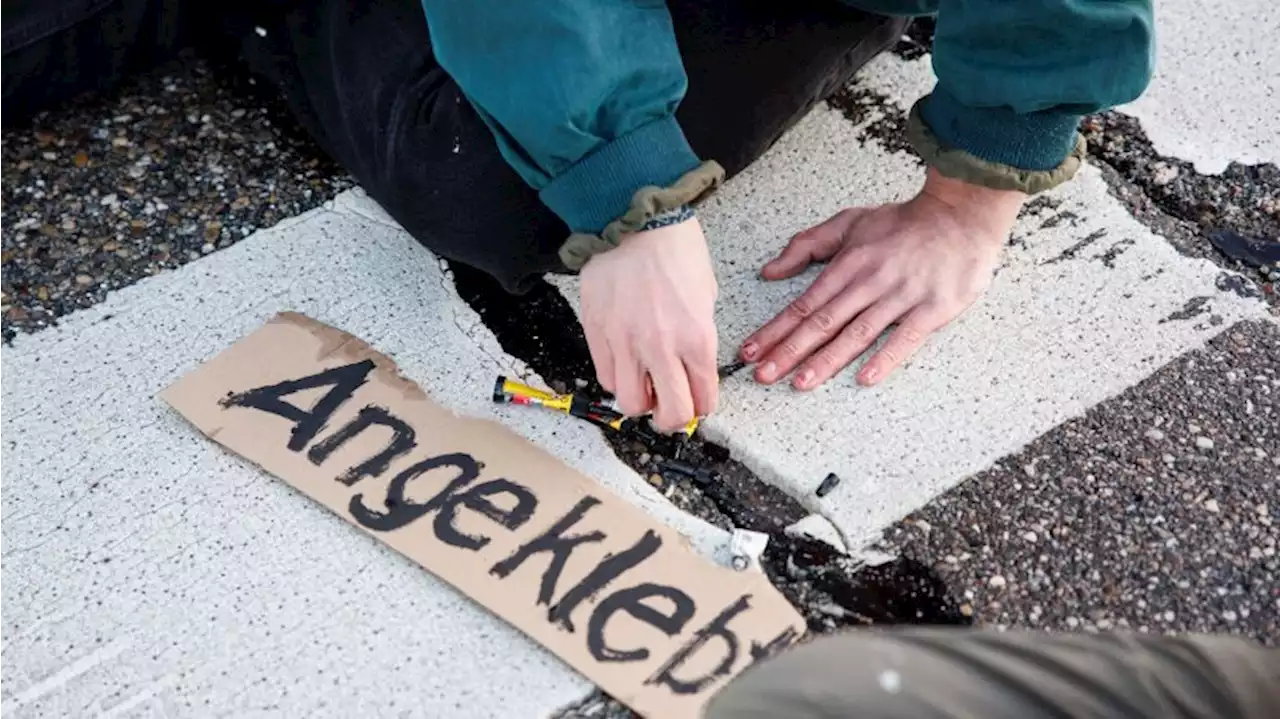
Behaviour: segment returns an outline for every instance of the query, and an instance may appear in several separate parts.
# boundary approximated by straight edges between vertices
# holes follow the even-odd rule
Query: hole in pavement
[[[793,498],[760,478],[730,456],[729,450],[695,435],[680,451],[680,460],[719,472],[719,479],[702,485],[686,477],[664,476],[656,472],[663,448],[650,447],[637,440],[610,433],[605,436],[618,457],[657,487],[676,506],[725,529],[739,527],[769,534],[771,538],[763,559],[766,574],[807,620],[811,630],[820,634],[845,627],[875,624],[970,624],[934,569],[905,557],[869,568],[821,541],[786,536],[782,529],[810,513]],[[554,286],[542,281],[525,296],[510,296],[489,276],[458,263],[450,263],[457,291],[493,333],[505,352],[523,361],[557,392],[576,387],[600,396],[583,334],[572,307]]]

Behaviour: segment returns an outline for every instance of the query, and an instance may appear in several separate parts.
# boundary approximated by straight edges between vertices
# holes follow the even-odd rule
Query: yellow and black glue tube
[[[498,403],[506,403],[536,406],[540,406],[587,420],[620,431],[626,427],[626,423],[631,420],[614,407],[601,403],[591,401],[579,394],[558,394],[535,388],[510,379],[504,376],[499,376],[494,387],[493,400]],[[691,436],[699,424],[698,418],[694,418],[681,431],[687,436]]]

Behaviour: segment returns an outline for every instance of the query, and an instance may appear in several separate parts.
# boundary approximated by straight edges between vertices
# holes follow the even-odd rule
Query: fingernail
[[[762,365],[759,372],[760,378],[764,381],[772,381],[777,370],[775,362],[770,361]]]
[[[811,383],[814,377],[814,371],[810,369],[805,369],[798,374],[796,381],[796,386],[803,388],[807,388]]]
[[[742,356],[748,360],[753,360],[759,350],[759,346],[754,342],[747,342],[742,348]]]
[[[865,384],[869,384],[875,381],[879,374],[878,368],[873,366],[863,370],[862,375],[862,379]]]

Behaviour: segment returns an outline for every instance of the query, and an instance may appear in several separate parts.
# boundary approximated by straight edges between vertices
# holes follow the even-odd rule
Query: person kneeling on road
[[[788,378],[802,391],[824,383],[862,354],[886,328],[897,326],[856,375],[862,385],[878,383],[985,291],[1024,199],[1068,180],[1081,164],[1085,148],[1077,129],[1081,116],[1138,98],[1150,80],[1154,54],[1151,0],[793,0],[785,3],[732,0],[549,0],[513,3],[506,0],[318,0],[302,3],[285,0],[17,0],[4,6],[4,112],[7,122],[83,90],[106,88],[187,43],[232,54],[281,93],[300,123],[410,234],[441,257],[482,270],[511,292],[524,293],[547,272],[581,272],[581,319],[599,380],[630,416],[652,413],[658,427],[671,431],[715,410],[718,401],[717,336],[713,315],[718,293],[709,246],[693,207],[714,188],[752,163],[815,104],[846,85],[859,68],[898,40],[911,16],[937,14],[932,59],[939,83],[910,110],[907,137],[928,168],[922,189],[911,199],[875,207],[852,207],[799,234],[761,271],[765,280],[789,279],[818,261],[827,267],[804,293],[746,340],[739,353],[762,383]]]
[[[824,719],[840,717],[871,719],[1214,719],[1270,719],[1280,704],[1280,651],[1241,637],[1204,635],[1160,636],[1141,634],[1052,634],[1013,630],[1001,632],[959,627],[895,627],[884,630],[858,630],[839,635],[820,637],[751,666],[710,700],[705,719]]]
[[[751,63],[753,46],[767,44],[770,10],[784,16],[783,3],[768,4],[756,26],[742,20],[730,29],[687,28],[699,18],[676,13],[676,28],[662,3],[551,2],[528,7],[425,0],[427,22],[439,61],[491,128],[504,157],[573,234],[557,251],[566,268],[581,271],[581,318],[599,380],[629,415],[652,412],[659,427],[669,430],[716,409],[717,335],[712,316],[718,293],[709,247],[692,206],[726,176],[713,143],[689,142],[678,109],[687,91],[713,97],[775,70]],[[807,291],[745,341],[739,356],[755,365],[756,380],[772,384],[794,372],[794,387],[811,390],[850,364],[889,326],[898,325],[857,375],[861,384],[876,384],[919,348],[929,335],[964,311],[987,287],[1024,199],[1067,180],[1081,164],[1085,148],[1076,128],[1083,114],[1137,98],[1149,81],[1152,62],[1151,3],[1133,0],[1034,3],[853,0],[862,11],[893,14],[937,11],[934,60],[940,83],[910,111],[908,138],[929,167],[922,190],[906,202],[848,209],[797,235],[761,272],[766,281],[793,277],[816,261],[828,266]],[[833,52],[826,80],[765,89],[786,96],[836,88],[867,58],[862,40]],[[786,107],[787,123],[769,119],[771,136],[799,114],[787,101],[761,95],[746,110],[750,119]],[[690,125],[734,132],[745,121],[731,105],[712,119],[692,117]],[[697,79],[687,82],[680,51],[705,36],[714,37],[722,58],[696,53],[682,58]],[[804,53],[799,43],[819,22],[798,21],[773,43]],[[800,3],[822,22],[839,22],[841,16],[821,3]],[[703,71],[696,63],[734,63],[733,71]],[[808,65],[779,55],[774,62]]]

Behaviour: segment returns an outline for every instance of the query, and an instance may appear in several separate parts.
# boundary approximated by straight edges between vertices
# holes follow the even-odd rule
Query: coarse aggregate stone
[[[4,128],[0,226],[3,230],[3,336],[7,342],[17,331],[34,332],[70,312],[100,302],[106,293],[230,245],[254,232],[319,205],[354,183],[318,150],[272,98],[260,96],[245,78],[188,55],[133,78],[111,93],[83,98],[37,115],[29,126]]]
[[[1203,348],[1187,353],[1129,390],[1050,431],[1022,450],[944,494],[885,532],[883,548],[922,561],[939,573],[952,593],[963,598],[962,612],[983,624],[1064,631],[1216,632],[1246,635],[1274,645],[1280,641],[1280,422],[1280,325],[1262,319],[1230,326]]]

